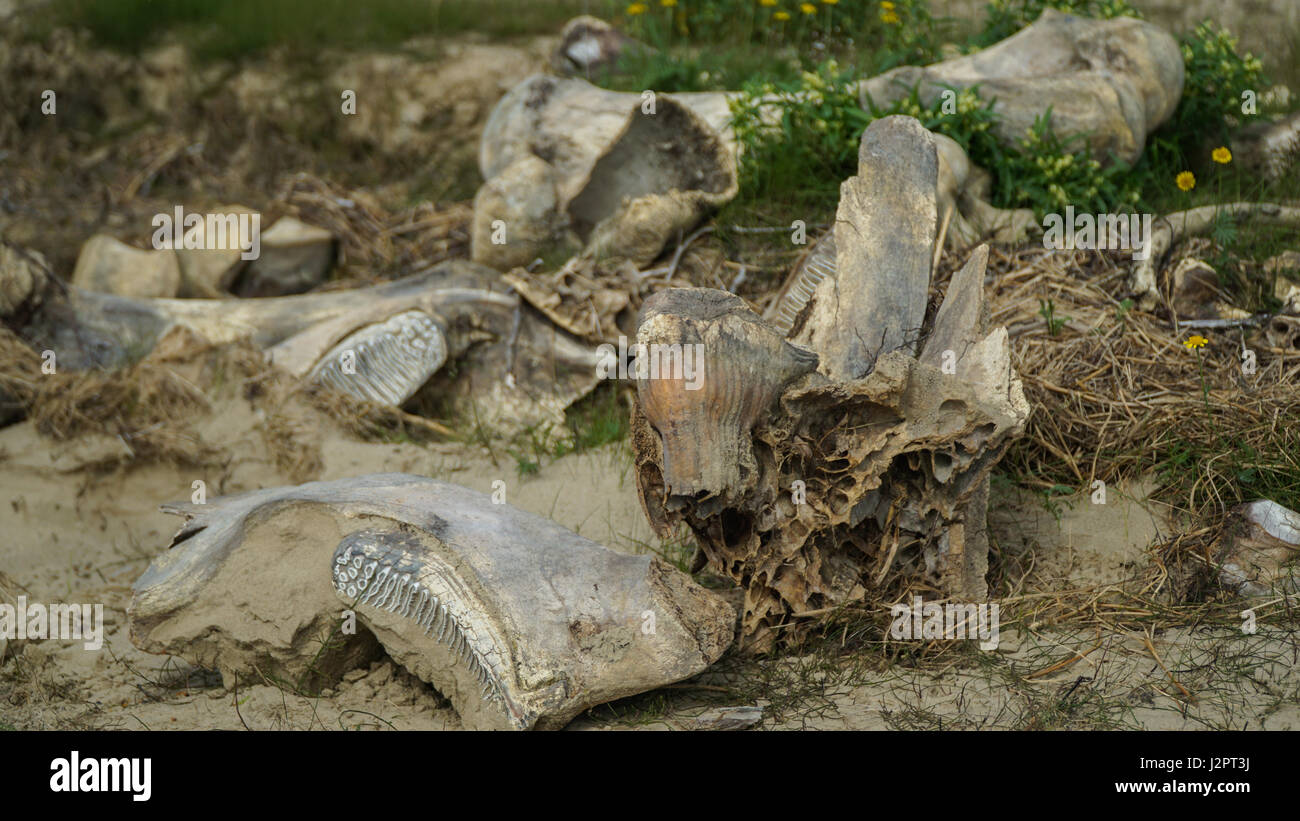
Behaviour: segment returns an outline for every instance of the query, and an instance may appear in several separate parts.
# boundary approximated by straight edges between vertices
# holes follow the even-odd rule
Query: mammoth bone
[[[798,631],[802,616],[863,599],[893,573],[914,576],[957,598],[980,600],[987,596],[986,506],[990,470],[1024,425],[1030,410],[1010,362],[1006,328],[986,329],[983,287],[988,248],[979,246],[952,279],[941,307],[927,322],[926,311],[934,246],[938,164],[934,138],[914,118],[895,116],[872,122],[861,138],[858,175],[844,182],[834,231],[833,264],[812,288],[787,334],[753,314],[739,297],[710,289],[674,289],[657,293],[642,305],[637,341],[652,360],[656,351],[702,352],[702,374],[640,368],[633,434],[639,492],[647,517],[662,535],[683,521],[693,532],[709,569],[746,587],[740,642],[745,649],[763,652]]]
[[[156,299],[123,297],[61,286],[34,261],[0,246],[0,290],[14,292],[0,304],[1,318],[38,350],[51,349],[68,368],[120,367],[147,353],[171,328],[185,328],[218,345],[246,337],[265,352],[273,364],[293,374],[358,398],[399,406],[425,386],[447,361],[461,361],[460,375],[447,377],[437,388],[464,406],[473,403],[480,420],[509,427],[563,420],[563,409],[596,386],[596,352],[548,322],[502,286],[497,272],[468,262],[454,261],[397,281],[359,289],[260,299]]]
[[[407,474],[381,474],[258,491],[208,500],[206,505],[174,504],[163,509],[187,517],[171,545],[135,583],[128,616],[131,641],[147,652],[172,654],[221,672],[228,684],[251,672],[327,687],[384,648],[393,660],[449,698],[467,729],[558,728],[591,706],[651,689],[700,673],[732,643],[735,613],[727,603],[657,557],[617,553],[549,521],[459,486]],[[348,633],[337,628],[345,611],[353,611],[365,629]]]

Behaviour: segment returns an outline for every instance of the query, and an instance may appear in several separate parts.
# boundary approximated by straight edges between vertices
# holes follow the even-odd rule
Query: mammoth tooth
[[[222,673],[228,681],[261,673],[296,682],[312,674],[317,686],[332,686],[344,673],[375,658],[382,647],[394,661],[447,696],[466,728],[559,728],[588,707],[658,687],[699,673],[720,656],[733,639],[735,614],[727,603],[657,557],[618,554],[539,516],[492,503],[490,497],[458,486],[406,474],[383,474],[263,490],[163,509],[188,516],[186,527],[135,583],[128,616],[131,641],[147,652],[173,654]],[[350,609],[365,630],[339,631],[340,618]],[[368,586],[361,592],[348,574],[358,560]],[[641,630],[649,612],[655,615],[653,634]]]
[[[421,310],[409,310],[397,314],[384,321],[366,326],[349,335],[324,354],[308,375],[309,380],[323,384],[355,397],[397,406],[409,399],[446,361],[448,350],[443,328],[433,317]]]
[[[836,249],[833,230],[822,236],[814,245],[807,257],[788,280],[769,310],[764,316],[778,332],[788,337],[794,329],[800,313],[811,299],[821,281],[829,277],[834,278],[836,271]]]
[[[638,396],[647,419],[659,433],[662,441],[662,473],[669,496],[727,497],[738,492],[756,468],[749,433],[789,382],[816,369],[817,355],[787,343],[780,334],[752,312],[738,296],[714,289],[669,289],[652,295],[644,304],[638,324],[636,373]]]

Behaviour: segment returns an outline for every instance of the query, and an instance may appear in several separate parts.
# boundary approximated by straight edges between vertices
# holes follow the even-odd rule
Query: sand
[[[0,571],[26,588],[30,601],[104,604],[104,647],[94,652],[75,641],[30,641],[0,667],[0,723],[19,728],[98,728],[457,729],[460,723],[444,698],[386,659],[348,674],[338,687],[309,699],[263,683],[225,691],[219,677],[174,658],[147,655],[130,644],[124,624],[131,583],[166,545],[181,520],[158,511],[161,502],[189,498],[198,479],[215,495],[293,482],[269,455],[261,432],[268,409],[227,394],[191,424],[198,437],[221,450],[220,464],[201,468],[137,463],[116,437],[93,436],[62,443],[40,436],[30,421],[0,431],[0,532],[5,533]],[[1191,669],[1182,685],[1217,695],[1184,713],[1177,690],[1137,636],[1073,634],[1065,630],[1014,628],[1004,631],[999,649],[972,666],[855,668],[862,661],[848,656],[825,671],[811,703],[757,698],[765,728],[1018,727],[1074,709],[1087,726],[1178,728],[1211,726],[1300,727],[1296,674],[1284,661],[1287,635],[1181,630],[1154,637],[1162,658],[1171,669]],[[361,442],[317,416],[309,433],[322,454],[321,480],[389,470],[419,473],[490,493],[494,481],[504,481],[509,503],[549,517],[615,549],[636,552],[659,547],[637,502],[626,442],[544,463],[536,475],[518,477],[513,460],[495,448],[497,464],[482,445]],[[1038,498],[1015,489],[995,492],[990,511],[991,532],[1004,560],[1029,569],[1024,584],[1040,590],[1121,583],[1147,567],[1149,543],[1168,528],[1158,507],[1142,503],[1143,489],[1110,488],[1106,505],[1093,505],[1086,494],[1065,500],[1053,514]],[[687,685],[660,691],[667,703],[647,716],[646,696],[594,710],[570,725],[575,730],[634,726],[654,729],[681,726],[716,702],[716,688],[760,675],[748,662],[730,659]],[[791,655],[761,663],[776,692],[807,687],[807,668],[825,661]],[[1100,642],[1102,646],[1080,661],[1051,675],[1027,678],[1037,670]]]

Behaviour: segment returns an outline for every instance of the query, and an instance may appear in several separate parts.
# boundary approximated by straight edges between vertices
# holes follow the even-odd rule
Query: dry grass
[[[1137,311],[1115,297],[1123,291],[1128,267],[1114,254],[1023,249],[1009,253],[994,251],[990,259],[992,323],[1007,326],[1013,341],[1012,358],[1034,410],[1024,438],[1010,453],[1005,463],[1022,485],[1050,490],[1063,484],[1074,492],[1089,489],[1097,479],[1108,483],[1154,473],[1160,482],[1155,495],[1198,518],[1217,517],[1237,502],[1267,494],[1281,504],[1295,507],[1300,498],[1300,442],[1293,431],[1300,420],[1300,395],[1295,391],[1300,355],[1269,347],[1248,328],[1197,332],[1210,340],[1199,352],[1182,344],[1194,331],[1179,329],[1161,315]],[[1244,373],[1240,353],[1248,348],[1256,353],[1256,373]],[[1042,313],[1050,300],[1050,318]]]

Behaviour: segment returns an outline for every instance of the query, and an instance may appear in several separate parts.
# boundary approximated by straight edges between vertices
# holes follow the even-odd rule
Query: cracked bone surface
[[[938,165],[934,213],[938,230],[944,238],[945,249],[951,252],[961,252],[985,240],[1013,244],[1024,241],[1029,228],[1037,223],[1031,209],[999,209],[988,202],[991,178],[988,172],[972,164],[963,148],[955,141],[944,135],[932,132]],[[817,286],[827,275],[834,276],[837,260],[836,234],[841,230],[838,226],[818,239],[808,254],[794,268],[764,314],[764,318],[783,334],[790,332],[799,313],[808,302]]]
[[[181,326],[218,345],[247,337],[281,369],[359,398],[399,405],[420,390],[435,390],[460,410],[476,412],[482,422],[508,429],[563,422],[564,409],[597,385],[595,351],[552,325],[503,286],[496,271],[463,261],[452,261],[405,279],[355,290],[258,299],[137,299],[53,286],[49,276],[28,259],[0,247],[0,317],[34,348],[58,350],[60,365],[73,369],[121,367],[148,352],[169,330]],[[440,378],[438,373],[445,361],[458,361],[459,374]]]
[[[241,675],[258,673],[324,687],[377,653],[376,639],[395,661],[448,697],[468,729],[560,728],[584,709],[696,675],[716,660],[733,641],[734,613],[726,602],[655,556],[620,554],[544,519],[460,486],[406,474],[381,474],[211,498],[206,505],[172,504],[163,509],[187,517],[171,545],[135,583],[128,615],[131,640],[147,652],[177,655],[199,666],[218,669],[229,684]],[[364,627],[351,636],[337,629],[349,609]]]
[[[643,314],[640,338],[665,344],[704,342],[704,378],[731,383],[713,391],[725,408],[700,408],[700,400],[656,401],[674,388],[640,380],[632,427],[638,488],[647,517],[662,535],[682,521],[691,528],[709,569],[746,587],[740,641],[745,650],[765,651],[812,623],[810,615],[859,600],[896,577],[919,579],[958,599],[986,598],[988,473],[1028,419],[1029,407],[1011,364],[1006,329],[988,329],[983,292],[987,247],[977,248],[950,281],[941,308],[927,321],[927,297],[935,239],[936,149],[930,133],[911,117],[888,117],[872,123],[862,135],[859,174],[842,185],[833,264],[797,313],[788,339],[804,356],[783,350],[780,332],[722,293],[700,288],[659,293]],[[749,453],[754,463],[739,470],[704,465]],[[741,443],[719,441],[727,413],[747,423],[727,428]],[[694,484],[670,479],[689,466]],[[709,421],[688,422],[687,410]],[[684,425],[707,435],[682,435]],[[805,367],[815,353],[818,368]]]

